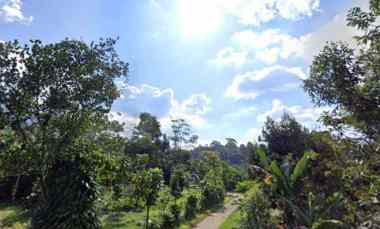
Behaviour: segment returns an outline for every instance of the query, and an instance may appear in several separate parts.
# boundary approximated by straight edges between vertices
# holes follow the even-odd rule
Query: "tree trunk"
[[[149,229],[149,206],[147,206],[146,222],[146,229]]]
[[[16,197],[19,185],[21,179],[21,175],[17,175],[16,182],[12,192],[12,200],[15,201],[16,199]]]

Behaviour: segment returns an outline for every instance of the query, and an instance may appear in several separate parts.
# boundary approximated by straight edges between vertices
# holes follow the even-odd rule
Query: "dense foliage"
[[[245,199],[240,207],[239,228],[320,228],[380,228],[380,66],[380,28],[377,23],[380,12],[380,0],[371,0],[369,13],[356,7],[348,12],[348,25],[360,31],[355,48],[340,42],[329,42],[314,59],[310,69],[310,75],[304,82],[304,89],[316,105],[326,109],[321,118],[324,128],[320,130],[308,130],[291,115],[286,113],[278,121],[268,117],[258,143],[239,144],[234,138],[226,138],[224,143],[214,140],[208,145],[196,145],[198,138],[184,118],[171,121],[171,131],[162,131],[160,121],[150,113],[141,113],[137,124],[130,135],[124,136],[125,125],[113,120],[109,113],[113,102],[120,95],[115,81],[127,76],[128,64],[119,59],[115,49],[115,40],[107,39],[90,44],[80,41],[67,39],[57,43],[45,44],[36,40],[22,46],[18,41],[0,43],[0,185],[0,198],[8,194],[7,200],[20,203],[29,210],[31,218],[30,228],[88,229],[99,228],[106,224],[117,225],[119,215],[137,216],[128,220],[127,226],[170,229],[195,219],[198,214],[217,209],[225,203],[227,192],[239,191]],[[28,192],[29,196],[17,195]],[[29,181],[22,184],[24,177]]]

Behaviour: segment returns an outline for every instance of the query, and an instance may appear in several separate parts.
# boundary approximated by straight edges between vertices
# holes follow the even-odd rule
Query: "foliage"
[[[186,175],[183,169],[181,168],[176,168],[172,174],[171,176],[170,185],[171,196],[172,194],[175,198],[176,199],[180,197],[186,185]]]
[[[171,126],[173,134],[171,138],[174,144],[174,149],[179,150],[181,149],[182,144],[194,144],[198,141],[198,136],[192,134],[191,128],[189,124],[183,119],[173,119],[172,121],[171,119],[172,124]]]
[[[221,177],[216,171],[212,170],[210,170],[206,175],[203,181],[202,182],[202,196],[201,205],[203,209],[208,209],[216,207],[221,204],[223,203],[225,195],[225,190],[223,182]]]
[[[276,228],[275,220],[271,219],[271,204],[268,196],[263,190],[262,186],[256,183],[253,188],[248,192],[246,200],[242,206],[241,228],[247,229]]]
[[[224,146],[221,142],[213,140],[209,145],[203,146],[205,145],[200,145],[192,150],[192,158],[198,159],[202,157],[202,152],[209,151],[216,152],[219,158],[224,161],[230,165],[235,166],[241,166],[246,164],[250,154],[254,147],[252,143],[247,143],[246,145],[242,144],[239,146],[236,140],[232,138],[227,138]]]
[[[56,228],[71,228],[75,222],[76,227],[91,228],[98,228],[96,216],[93,212],[94,193],[96,193],[94,179],[96,174],[83,168],[81,164],[87,165],[86,159],[78,156],[79,152],[75,151],[72,146],[78,144],[78,140],[86,135],[93,125],[102,120],[119,94],[114,80],[128,73],[128,65],[119,59],[114,47],[116,41],[112,39],[106,39],[89,45],[81,41],[67,39],[60,42],[46,45],[37,40],[33,40],[28,44],[22,45],[17,41],[0,43],[0,66],[2,70],[0,74],[0,129],[11,128],[20,148],[13,156],[20,157],[20,161],[25,173],[32,174],[38,177],[38,186],[41,202],[33,220],[33,227],[42,228],[51,226],[51,220],[61,219]],[[73,196],[85,183],[73,183],[67,175],[77,177],[77,182],[88,180],[84,195],[80,197]],[[57,186],[68,192],[62,199],[57,195],[58,191],[54,185],[49,185],[53,177],[60,182]],[[50,209],[56,204],[61,205],[61,209],[66,214],[63,218],[59,211]],[[72,167],[74,174],[61,172],[68,167]],[[78,210],[83,210],[83,217],[75,218],[79,215]],[[2,159],[2,163],[11,161]],[[69,210],[76,205],[75,210]],[[90,156],[92,154],[81,154]]]
[[[332,108],[322,116],[322,121],[339,135],[334,139],[319,135],[319,140],[327,141],[331,148],[326,150],[334,152],[333,157],[326,158],[319,163],[334,179],[339,184],[334,185],[329,182],[323,182],[323,185],[316,185],[322,183],[320,178],[324,177],[320,170],[316,174],[319,180],[314,179],[315,188],[324,192],[338,192],[342,194],[345,203],[340,211],[341,215],[335,214],[353,227],[358,227],[375,222],[374,216],[378,214],[377,197],[371,190],[378,189],[379,168],[375,164],[379,163],[380,119],[380,102],[379,98],[380,90],[379,69],[380,46],[378,21],[380,2],[376,0],[371,0],[369,13],[357,7],[350,10],[347,18],[348,26],[358,29],[357,47],[349,47],[346,43],[336,42],[331,42],[326,45],[319,55],[315,57],[311,67],[310,77],[304,81],[304,88],[317,106],[328,106]]]
[[[262,132],[262,140],[267,143],[267,147],[269,152],[274,159],[281,160],[289,154],[296,160],[301,157],[300,153],[301,153],[309,149],[310,139],[308,130],[297,122],[294,117],[285,112],[280,121],[278,122],[268,117],[264,125]]]
[[[48,228],[66,229],[73,228],[100,228],[100,226],[93,203],[97,197],[97,185],[94,174],[96,171],[96,161],[88,161],[87,158],[91,155],[93,155],[94,147],[84,142],[79,142],[67,149],[68,157],[60,160],[55,163],[50,171],[46,184],[50,187],[46,197],[46,201],[40,205],[32,219],[32,228],[37,228],[41,229]]]
[[[222,176],[224,187],[225,187],[227,191],[233,191],[238,183],[239,182],[243,179],[243,176],[241,171],[236,168],[233,167],[224,162],[221,163],[222,169]]]
[[[158,197],[159,192],[162,184],[162,171],[156,167],[152,169],[147,169],[136,173],[132,180],[134,187],[134,195],[143,201],[146,208],[146,219],[145,224],[146,228],[149,228],[149,213],[150,207],[154,205]]]
[[[244,193],[250,190],[256,183],[254,181],[248,180],[243,180],[245,181],[240,181],[237,185],[235,190],[240,193]]]
[[[190,220],[194,218],[198,210],[198,199],[195,195],[192,195],[188,196],[186,201],[185,208],[185,215],[184,215],[187,220]]]

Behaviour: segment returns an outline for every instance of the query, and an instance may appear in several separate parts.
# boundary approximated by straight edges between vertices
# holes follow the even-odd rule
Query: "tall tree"
[[[310,140],[309,131],[296,121],[296,119],[289,114],[285,112],[280,121],[278,122],[268,117],[264,125],[262,132],[262,140],[266,142],[269,152],[273,156],[277,159],[282,159],[290,153],[294,159],[298,159],[302,156],[303,152],[309,148]]]
[[[172,142],[173,140],[174,147],[176,150],[180,150],[184,143],[185,144],[194,144],[198,141],[198,136],[194,135],[192,135],[192,131],[190,125],[183,119],[173,119],[174,120],[171,120],[172,124],[171,126],[173,134],[171,138]]]
[[[348,25],[357,28],[362,35],[356,37],[359,46],[352,48],[346,44],[339,42],[331,42],[326,45],[319,55],[315,57],[311,67],[310,77],[304,81],[304,89],[311,97],[317,106],[322,106],[327,105],[333,108],[331,112],[326,112],[324,116],[325,123],[336,128],[343,131],[346,127],[353,128],[357,131],[365,134],[368,139],[375,140],[379,140],[380,132],[380,68],[379,64],[380,58],[380,29],[377,23],[380,14],[379,7],[379,1],[373,0],[370,3],[370,12],[365,12],[358,8],[353,8],[348,15]]]
[[[134,176],[133,180],[135,195],[143,200],[144,204],[146,208],[146,220],[145,225],[146,229],[149,229],[149,225],[150,209],[155,203],[158,197],[158,194],[160,190],[162,181],[162,172],[159,168],[155,168],[151,169],[140,171]]]
[[[66,168],[70,167],[79,174],[75,182],[87,183],[87,179],[92,179],[93,174],[85,172],[78,168],[85,160],[77,163],[77,159],[84,155],[88,156],[86,148],[78,147],[84,142],[80,138],[100,119],[109,111],[113,102],[119,95],[114,79],[126,75],[128,71],[128,65],[119,59],[114,47],[116,41],[112,39],[106,39],[89,45],[81,41],[67,39],[61,42],[46,45],[37,40],[33,40],[30,44],[22,45],[17,41],[0,43],[0,100],[0,129],[7,127],[12,129],[21,143],[21,148],[28,152],[28,156],[34,166],[29,170],[38,176],[41,202],[32,224],[32,228],[51,228],[50,222],[51,214],[55,214],[58,223],[53,228],[98,228],[98,224],[87,217],[81,217],[74,211],[61,212],[66,207],[56,205],[53,212],[47,215],[53,200],[51,196],[68,200],[53,203],[65,205],[76,204],[70,201],[77,201],[65,196],[82,190],[80,185],[67,185],[69,192],[65,192],[48,185],[53,177],[62,176],[61,182],[68,182],[65,176],[70,176],[70,173],[60,172]],[[87,196],[88,200],[83,200],[82,213],[93,212],[93,196]],[[72,145],[77,145],[78,150],[83,148],[83,152],[71,150]]]
[[[135,129],[135,133],[134,134],[138,136],[145,135],[149,135],[149,136],[154,142],[158,142],[160,138],[162,135],[160,128],[160,124],[157,119],[157,118],[148,113],[145,112],[140,114],[139,119],[140,119],[138,124]]]

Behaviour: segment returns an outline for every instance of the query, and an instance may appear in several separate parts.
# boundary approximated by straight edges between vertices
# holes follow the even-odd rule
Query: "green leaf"
[[[269,167],[269,160],[268,156],[267,156],[265,151],[263,149],[259,148],[256,153],[258,155],[259,159],[260,166],[261,166],[266,169],[270,168]]]
[[[290,185],[293,187],[295,185],[299,178],[301,178],[305,173],[311,160],[317,157],[317,153],[316,153],[312,151],[306,151],[303,156],[297,163],[291,175],[290,180]]]
[[[290,194],[291,192],[290,185],[289,187],[288,179],[279,166],[276,161],[272,161],[271,166],[270,164],[270,169],[277,182],[281,187],[283,191],[287,194]]]
[[[338,220],[320,220],[317,222],[313,223],[312,228],[313,229],[321,229],[330,228],[328,229],[340,228],[345,225],[344,224],[344,223]]]

